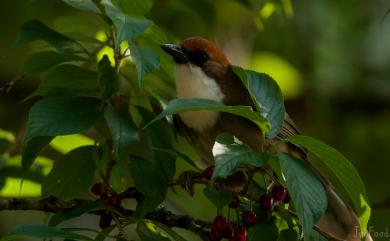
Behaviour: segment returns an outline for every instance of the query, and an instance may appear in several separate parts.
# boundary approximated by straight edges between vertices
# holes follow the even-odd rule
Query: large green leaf
[[[142,192],[145,198],[140,202],[138,204],[136,210],[136,216],[143,216],[157,207],[165,198],[167,190],[167,183],[163,176],[160,169],[151,161],[138,157],[132,156],[130,162],[130,170],[136,186],[138,190]]]
[[[30,56],[28,60],[25,63],[22,68],[22,72],[33,73],[45,71],[57,65],[65,62],[76,61],[81,61],[86,60],[86,59],[77,55],[71,54],[60,53],[53,51],[43,51],[34,54]]]
[[[204,99],[175,99],[170,101],[164,110],[154,119],[145,126],[146,128],[155,122],[169,115],[175,114],[188,111],[208,110],[213,111],[218,111],[225,112],[241,116],[253,122],[260,127],[264,134],[269,131],[269,122],[258,113],[254,111],[248,106],[226,106],[221,103],[212,100]]]
[[[16,240],[21,238],[21,236],[27,236],[41,238],[49,239],[56,238],[63,238],[77,240],[93,240],[88,237],[72,232],[67,230],[49,226],[43,225],[22,225],[14,228],[7,233],[1,240],[2,241]]]
[[[203,191],[208,200],[211,202],[220,210],[231,202],[233,198],[233,194],[228,192],[219,191],[214,188],[210,187],[206,187]]]
[[[105,7],[106,13],[111,20],[114,24],[117,30],[117,36],[116,34],[115,44],[116,48],[119,48],[120,43],[125,40],[130,40],[144,32],[149,26],[151,22],[148,20],[140,18],[132,17],[125,14],[118,8],[109,0],[102,0],[101,4],[102,3]]]
[[[98,7],[94,4],[92,0],[62,0],[62,1],[75,8],[84,11],[89,11],[95,13],[100,14],[101,12]]]
[[[283,152],[279,152],[278,156],[283,175],[285,176],[288,190],[290,194],[303,229],[304,235],[308,237],[312,236],[314,232],[313,228],[315,224],[324,213],[327,207],[327,197],[322,184],[308,168],[299,160]]]
[[[225,177],[233,174],[236,168],[241,165],[248,165],[252,166],[259,167],[264,165],[268,159],[268,156],[264,154],[256,152],[248,146],[240,141],[230,134],[224,133],[217,137],[217,143],[213,150],[215,162],[215,168],[213,174],[213,179],[219,177]]]
[[[303,146],[320,159],[331,172],[338,180],[344,188],[352,202],[357,213],[358,214],[363,234],[366,232],[367,226],[371,211],[368,200],[364,184],[355,168],[348,159],[335,149],[316,139],[311,137],[299,135],[288,137],[288,141]],[[324,172],[322,174],[331,181],[333,177]]]
[[[42,196],[46,197],[50,196],[54,196],[58,198],[65,199],[77,198],[87,193],[91,184],[92,184],[95,173],[95,162],[96,148],[93,146],[83,146],[73,150],[59,160],[55,162],[53,168],[44,181],[42,185]]]
[[[25,139],[23,143],[21,152],[22,158],[22,168],[25,173],[31,166],[40,153],[51,141],[54,137],[50,136],[40,136],[38,137],[31,138],[29,139]]]
[[[259,110],[263,117],[267,119],[270,122],[271,126],[270,132],[266,133],[266,137],[270,139],[275,137],[280,131],[283,125],[285,112],[284,102],[282,93],[277,83],[268,75],[263,73],[259,73],[252,71],[243,69],[239,67],[233,67],[233,70],[240,78],[247,87],[252,96],[252,98],[257,105],[258,110]]]
[[[159,55],[155,52],[148,49],[142,48],[138,46],[131,41],[129,41],[129,48],[137,69],[138,79],[139,86],[142,87],[143,85],[143,81],[146,76],[153,71],[159,68],[160,64],[160,60]]]
[[[48,72],[47,76],[43,79],[38,88],[31,96],[44,96],[48,95],[63,96],[76,96],[97,97],[101,97],[101,92],[99,87],[98,76],[96,72],[92,71],[74,65],[64,64],[55,67]]]
[[[137,15],[141,16],[147,13],[152,8],[154,0],[130,0],[132,1],[124,0],[113,0],[112,2],[116,5],[120,7],[123,12],[128,15]]]
[[[106,100],[111,97],[114,93],[118,91],[120,87],[118,74],[117,74],[116,70],[112,67],[108,57],[107,55],[104,55],[98,66],[98,78],[100,86],[102,93],[102,100]]]
[[[48,43],[52,47],[56,49],[57,51],[62,52],[72,53],[77,52],[81,52],[85,51],[79,43],[60,33],[50,28],[40,21],[35,19],[36,20],[31,20],[23,24],[17,40],[16,44],[20,45],[23,44],[38,40],[42,40]]]
[[[104,113],[105,119],[107,123],[111,133],[115,150],[117,157],[122,156],[124,150],[129,147],[129,145],[139,140],[138,132],[136,126],[131,120],[126,118],[122,116],[118,113],[113,110],[110,106],[106,106]]]
[[[51,136],[75,134],[84,131],[92,125],[101,114],[101,111],[96,101],[90,99],[78,98],[46,98],[36,103],[31,109],[29,114],[28,129],[26,137],[26,141],[35,137],[44,136]]]

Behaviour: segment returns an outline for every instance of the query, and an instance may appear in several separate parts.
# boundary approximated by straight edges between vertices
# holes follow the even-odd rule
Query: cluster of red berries
[[[271,195],[267,194],[264,194],[260,197],[259,202],[260,207],[266,210],[272,210],[275,204],[279,202],[289,203],[289,196],[288,192],[284,187],[279,185],[274,185],[271,192]]]
[[[247,236],[247,232],[244,226],[235,226],[224,217],[220,215],[214,219],[213,225],[211,231],[211,240],[214,241],[219,241],[223,239],[224,238],[229,240],[230,241],[245,241]]]
[[[122,199],[119,194],[115,193],[108,194],[104,191],[104,187],[103,183],[97,183],[92,186],[91,191],[94,195],[99,196],[101,200],[102,200],[109,205],[113,206],[114,207],[120,207],[121,205],[121,201]],[[101,229],[105,229],[111,225],[112,217],[110,213],[111,212],[102,212],[104,213],[100,214],[99,226]]]

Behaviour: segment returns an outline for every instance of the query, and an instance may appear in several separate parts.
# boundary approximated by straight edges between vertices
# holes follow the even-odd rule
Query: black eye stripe
[[[196,65],[200,66],[204,64],[209,60],[209,56],[204,51],[200,50],[196,50],[193,52],[189,53],[190,61]]]

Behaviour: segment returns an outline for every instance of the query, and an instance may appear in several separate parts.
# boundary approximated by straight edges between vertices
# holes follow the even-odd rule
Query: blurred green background
[[[190,36],[201,36],[217,42],[233,64],[269,74],[278,81],[284,93],[288,111],[304,134],[316,137],[337,148],[353,162],[365,183],[371,204],[380,203],[390,196],[390,36],[390,15],[385,15],[390,8],[389,0],[366,1],[362,0],[303,0],[299,1],[289,0],[258,1],[244,0],[155,0],[152,10],[148,16],[163,29],[171,41],[177,42]],[[4,163],[4,159],[17,152],[19,147],[13,141],[23,135],[29,107],[33,104],[33,100],[22,102],[36,87],[38,82],[37,76],[22,77],[18,71],[28,56],[44,45],[40,43],[15,48],[14,43],[21,25],[27,20],[37,18],[60,32],[81,32],[94,38],[103,26],[102,20],[91,14],[77,11],[57,0],[1,0],[0,5],[0,87],[13,80],[19,79],[8,94],[0,93],[0,153],[7,153],[0,157],[0,169]],[[22,223],[43,223],[48,216],[35,212],[0,212],[0,238],[10,227]],[[390,240],[390,207],[373,210],[370,225],[375,240]],[[205,214],[202,202],[195,204],[187,194],[182,193],[178,196],[174,195],[172,204],[177,209],[202,217],[210,217],[215,213]],[[0,177],[0,197],[19,196],[19,183],[6,180],[3,184]],[[39,188],[39,184],[30,181],[23,186],[22,194],[34,196]],[[55,160],[68,140],[59,141],[56,151],[48,152],[47,156]],[[52,162],[42,157],[39,161],[48,173]],[[91,226],[96,225],[96,220],[90,218]]]

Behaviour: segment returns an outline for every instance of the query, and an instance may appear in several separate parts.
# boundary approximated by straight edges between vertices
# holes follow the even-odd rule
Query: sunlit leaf
[[[171,101],[166,107],[157,117],[147,124],[144,128],[148,127],[155,122],[169,115],[175,114],[188,111],[207,110],[214,111],[218,111],[225,112],[241,116],[253,122],[260,127],[260,128],[265,134],[269,129],[269,122],[258,113],[254,111],[249,107],[245,106],[226,106],[221,103],[212,100],[204,99],[175,99]]]
[[[278,156],[282,171],[286,179],[287,187],[295,208],[303,229],[304,235],[311,237],[314,231],[313,228],[315,224],[324,213],[327,207],[327,197],[323,186],[319,180],[315,176],[301,161],[283,152],[279,152]]]
[[[65,62],[78,61],[86,60],[86,59],[77,55],[71,54],[60,53],[53,51],[42,51],[44,52],[39,52],[32,55],[31,55],[22,68],[22,72],[33,73],[44,71],[45,71],[57,65]]]
[[[266,133],[266,138],[274,138],[280,131],[283,125],[284,118],[285,114],[285,110],[283,97],[280,89],[276,82],[268,75],[263,73],[259,73],[252,71],[243,69],[239,67],[233,67],[233,70],[240,78],[247,87],[252,96],[252,98],[255,102],[259,111],[260,111],[261,115],[269,121],[271,125],[270,131]]]
[[[157,231],[156,226],[149,222],[138,222],[137,227],[136,229],[137,233],[141,239],[141,241],[170,241],[170,239],[168,237],[164,236],[159,232]]]
[[[288,141],[302,146],[306,148],[323,162],[340,182],[350,198],[359,217],[362,233],[365,234],[367,227],[367,225],[371,212],[364,184],[357,171],[350,161],[337,150],[314,138],[300,135],[296,135],[288,138]],[[324,171],[323,175],[330,180],[332,180],[333,176],[329,176]]]
[[[57,151],[62,152],[60,153],[65,154],[74,149],[78,147],[88,145],[92,145],[94,144],[94,140],[84,135],[78,134],[72,134],[74,135],[59,136],[55,137],[50,143],[50,146]]]
[[[96,148],[93,146],[84,146],[73,150],[57,161],[55,163],[52,170],[45,179],[42,185],[42,196],[46,197],[51,196],[66,199],[77,198],[83,195],[88,191],[91,184],[92,184],[95,172],[95,162]]]
[[[92,0],[62,0],[62,1],[75,8],[84,11],[89,11],[95,13],[100,14],[101,12],[98,7],[94,4]]]
[[[69,53],[82,52],[84,51],[80,44],[66,36],[50,28],[40,21],[35,19],[36,20],[31,20],[23,24],[20,31],[16,44],[20,45],[23,44],[38,40],[42,40],[48,43],[51,47],[55,48],[58,52],[65,52]]]
[[[241,165],[247,165],[252,166],[259,167],[264,165],[268,159],[268,156],[264,154],[256,152],[250,148],[250,147],[236,139],[230,134],[225,133],[218,136],[213,151],[215,162],[215,168],[213,174],[213,179],[220,177],[225,177],[233,174],[236,168]],[[228,138],[231,141],[227,141]]]
[[[125,14],[118,8],[109,0],[102,0],[101,4],[102,3],[105,7],[107,16],[111,19],[115,26],[117,30],[117,35],[115,40],[115,44],[116,48],[119,48],[120,43],[125,40],[130,40],[144,32],[149,26],[151,22],[148,20],[129,16]]]

